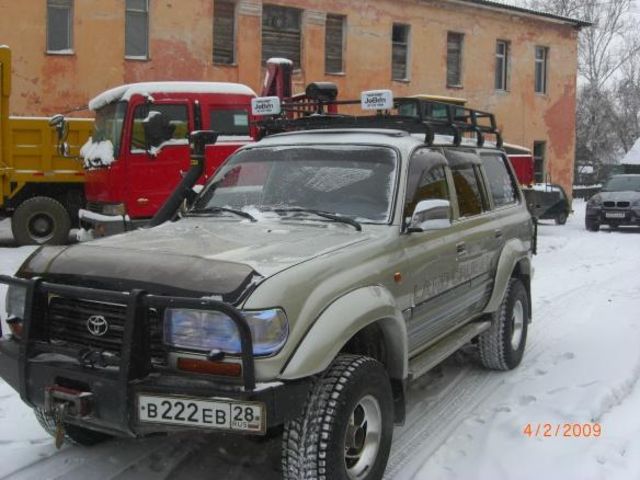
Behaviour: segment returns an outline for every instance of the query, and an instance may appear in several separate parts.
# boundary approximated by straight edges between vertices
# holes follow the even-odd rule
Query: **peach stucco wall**
[[[572,26],[534,17],[466,5],[447,0],[271,0],[266,3],[303,8],[302,68],[295,76],[295,90],[299,91],[311,80],[329,80],[338,83],[341,98],[357,97],[363,89],[392,88],[397,95],[423,93],[442,94],[467,98],[471,106],[495,112],[507,141],[532,148],[534,141],[547,141],[547,167],[553,181],[571,188],[575,142],[575,103],[577,60],[577,30]],[[74,0],[74,53],[70,55],[47,55],[45,51],[46,0],[0,0],[0,44],[8,44],[13,50],[13,86],[11,112],[20,115],[47,115],[85,105],[88,99],[105,89],[124,83],[146,80],[214,80],[246,83],[259,92],[261,81],[261,0],[238,0],[236,66],[217,66],[212,63],[213,0],[150,0],[150,57],[148,61],[124,59],[124,0]],[[324,13],[344,14],[347,19],[344,75],[324,75]],[[411,24],[410,76],[407,82],[391,81],[391,29],[394,22]],[[446,89],[446,31],[465,33],[462,89]],[[498,38],[511,43],[509,92],[497,92],[494,88],[495,43]],[[547,95],[534,94],[534,49],[536,45],[549,47],[549,85]]]

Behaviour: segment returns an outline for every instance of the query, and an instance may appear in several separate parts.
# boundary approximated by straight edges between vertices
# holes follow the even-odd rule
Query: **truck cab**
[[[202,180],[202,184],[229,155],[252,139],[249,117],[251,100],[256,94],[248,87],[240,84],[213,82],[148,82],[120,86],[100,94],[89,103],[89,108],[96,113],[94,133],[80,151],[84,162],[86,182],[85,191],[87,207],[79,213],[84,235],[103,236],[128,230],[152,217],[159,209],[189,168],[189,132],[204,129],[213,130],[220,133],[216,145],[208,146],[206,153],[206,166]]]

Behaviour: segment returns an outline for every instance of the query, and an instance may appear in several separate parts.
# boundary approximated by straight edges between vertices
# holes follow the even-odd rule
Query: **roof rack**
[[[478,147],[484,146],[486,134],[495,136],[495,143],[498,148],[502,148],[503,142],[502,136],[496,125],[495,116],[490,113],[465,107],[458,104],[413,97],[393,98],[393,109],[385,110],[376,110],[374,114],[366,115],[353,115],[338,113],[338,106],[362,105],[360,100],[310,100],[306,97],[304,102],[298,102],[294,99],[282,101],[279,115],[265,117],[255,122],[264,136],[291,131],[316,129],[359,128],[395,129],[415,133],[425,134],[424,143],[430,146],[434,144],[435,134],[451,136],[453,146],[460,146],[467,133],[475,138]]]

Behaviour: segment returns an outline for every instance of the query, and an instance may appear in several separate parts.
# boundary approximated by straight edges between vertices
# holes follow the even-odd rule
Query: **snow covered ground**
[[[539,254],[535,259],[536,274],[533,286],[534,317],[523,364],[514,372],[500,373],[484,371],[469,354],[459,353],[411,388],[407,423],[394,431],[394,443],[386,479],[526,479],[549,478],[582,479],[619,479],[640,478],[640,361],[640,230],[586,232],[583,225],[584,202],[575,202],[575,213],[564,227],[546,223],[539,229]],[[0,478],[35,479],[222,478],[277,479],[278,441],[255,443],[243,438],[190,434],[136,441],[113,441],[90,449],[66,446],[58,452],[16,394],[0,381]],[[0,273],[12,273],[32,248],[1,248],[12,245],[6,222],[0,222]],[[567,426],[597,424],[601,427],[600,437],[563,437]],[[522,433],[531,424],[531,437]]]

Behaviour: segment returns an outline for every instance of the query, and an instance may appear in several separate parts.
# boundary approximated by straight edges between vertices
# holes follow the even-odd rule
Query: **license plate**
[[[206,399],[183,397],[170,397],[150,395],[138,395],[138,414],[140,422],[197,427],[201,428],[258,433],[266,433],[266,417],[264,404],[256,402],[242,402],[220,399]]]
[[[606,212],[605,214],[606,218],[617,218],[615,219],[625,218],[626,214],[623,212]]]

